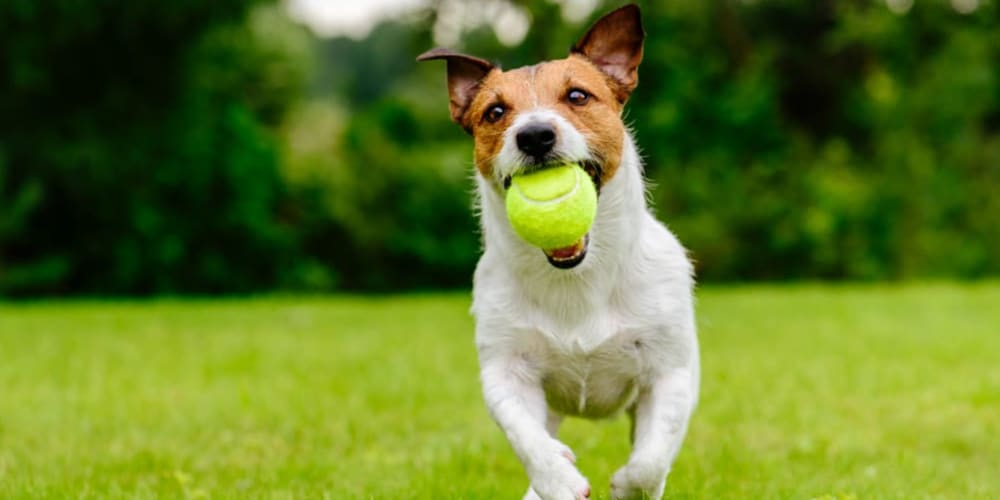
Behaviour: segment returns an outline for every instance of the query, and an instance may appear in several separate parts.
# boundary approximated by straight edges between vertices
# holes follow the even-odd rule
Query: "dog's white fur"
[[[587,255],[577,267],[563,271],[550,265],[541,251],[518,238],[506,218],[504,199],[497,182],[476,174],[485,250],[474,275],[474,314],[484,396],[490,412],[505,433],[531,479],[531,486],[525,497],[555,500],[587,498],[591,487],[575,467],[572,451],[555,436],[563,414],[603,418],[626,408],[633,419],[633,449],[626,465],[613,474],[611,489],[613,498],[661,498],[668,472],[682,442],[697,399],[699,384],[699,360],[692,299],[692,267],[680,242],[648,211],[640,158],[630,134],[626,132],[620,168],[601,190]],[[588,141],[554,110],[538,109],[522,112],[508,130],[493,169],[500,176],[509,175],[524,162],[513,140],[517,129],[535,120],[545,120],[557,126],[556,152],[576,161],[589,156]]]

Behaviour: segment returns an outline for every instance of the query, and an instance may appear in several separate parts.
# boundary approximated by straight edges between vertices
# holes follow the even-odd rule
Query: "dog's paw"
[[[588,482],[574,466],[575,456],[569,448],[560,442],[553,439],[549,444],[548,450],[534,462],[530,475],[531,479],[531,488],[524,498],[528,499],[557,500],[585,500],[590,498],[591,490]]]
[[[523,500],[542,500],[542,498],[535,492],[533,488],[529,487],[529,488],[525,495],[524,494]],[[581,500],[585,499],[589,499],[590,492],[589,487],[584,491],[580,492],[580,494],[575,497]]]
[[[568,446],[561,442],[555,439],[552,439],[551,442],[556,452],[567,460],[572,464],[576,464],[576,459],[575,455],[572,450]]]
[[[667,469],[657,464],[637,461],[633,461],[621,468],[612,476],[611,485],[611,495],[614,500],[632,500],[649,499],[658,500],[662,498],[666,482]]]
[[[581,476],[577,473],[578,478],[564,478],[560,479],[546,478],[536,482],[532,482],[532,485],[524,498],[526,500],[588,500],[591,494],[591,490],[588,482]]]

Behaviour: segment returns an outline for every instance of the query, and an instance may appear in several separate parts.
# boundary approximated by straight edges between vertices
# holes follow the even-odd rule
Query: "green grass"
[[[167,300],[148,302],[56,302],[0,305],[0,498],[204,497],[209,498],[516,498],[528,484],[520,466],[481,403],[467,294],[382,298],[270,298],[239,300]],[[699,291],[698,309],[703,361],[702,401],[668,484],[669,498],[985,498],[1000,496],[1000,283],[974,285],[709,287]],[[599,498],[606,498],[609,475],[627,458],[627,422],[620,418],[601,422],[569,420],[560,435],[576,453]]]

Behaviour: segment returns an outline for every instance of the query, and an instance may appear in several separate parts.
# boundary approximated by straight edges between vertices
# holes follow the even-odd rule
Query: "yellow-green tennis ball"
[[[550,250],[564,248],[575,244],[588,232],[595,218],[597,207],[597,194],[593,183],[583,169],[576,163],[546,168],[530,173],[513,177],[506,198],[506,207],[508,218],[515,232],[527,242],[544,250]]]

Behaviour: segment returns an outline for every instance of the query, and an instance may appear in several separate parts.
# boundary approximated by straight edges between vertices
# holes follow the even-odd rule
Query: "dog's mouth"
[[[586,256],[589,240],[589,233],[572,245],[567,247],[556,249],[543,251],[549,263],[553,266],[560,269],[570,269],[580,264]]]
[[[570,269],[579,265],[586,258],[589,241],[589,232],[575,243],[566,247],[554,249],[542,250],[549,263],[554,267],[561,269]],[[575,161],[581,166],[593,183],[599,197],[600,196],[603,167],[599,161],[588,159]],[[564,161],[542,161],[525,166],[524,172],[531,172],[564,163]],[[512,176],[508,175],[503,180],[503,186],[505,191],[510,187]]]
[[[573,162],[579,164],[588,175],[592,181],[599,197],[602,185],[603,167],[598,160],[587,159]],[[542,161],[526,165],[521,173],[528,173],[564,163],[566,163],[561,161]],[[507,175],[503,180],[503,187],[505,191],[510,187],[512,180],[512,175]]]

